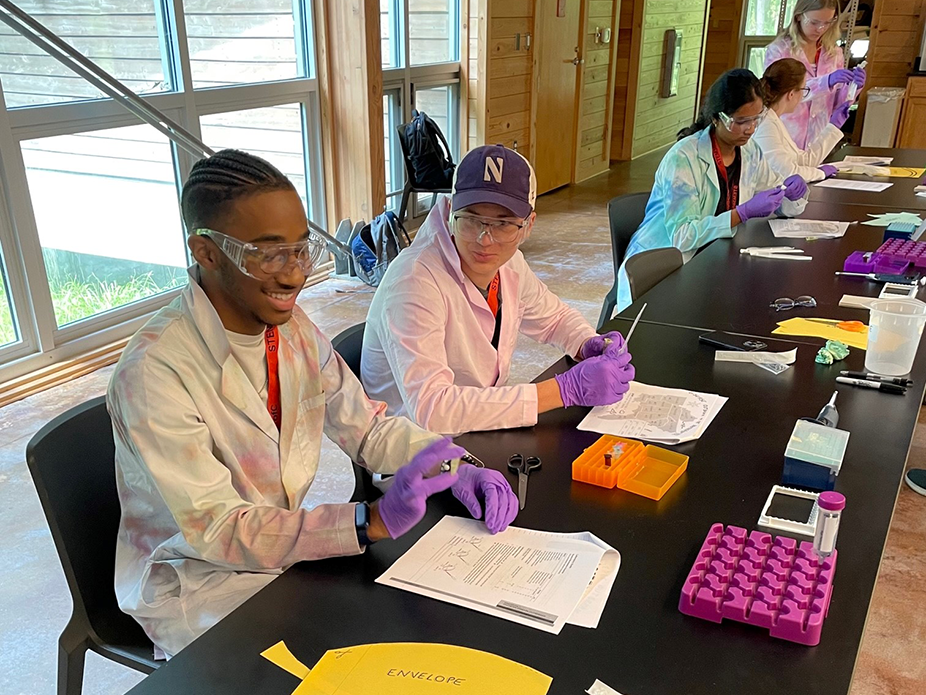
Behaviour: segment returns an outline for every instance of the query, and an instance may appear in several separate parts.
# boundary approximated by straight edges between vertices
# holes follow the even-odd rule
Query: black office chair
[[[683,259],[682,254],[676,247],[668,247],[645,251],[635,255],[627,260],[625,268],[628,277],[632,299],[636,300],[655,286],[669,275],[683,266]]]
[[[612,249],[612,256],[614,271],[614,282],[612,287],[608,292],[604,300],[598,323],[599,330],[610,320],[616,307],[618,287],[618,273],[631,238],[644,219],[646,205],[649,198],[650,192],[639,192],[616,197],[610,200],[608,204],[609,223],[611,235]]]
[[[363,337],[366,323],[361,323],[344,330],[332,339],[332,345],[334,349],[344,360],[356,377],[360,380],[360,371]],[[372,477],[366,469],[352,461],[352,466],[355,477],[355,489],[350,501],[354,502],[365,501],[372,501],[381,495],[381,491],[373,485]]]
[[[88,649],[116,662],[149,675],[160,666],[153,658],[153,645],[137,622],[118,608],[114,588],[115,549],[121,510],[116,488],[113,432],[104,397],[98,397],[66,412],[49,422],[31,439],[26,450],[27,462],[51,532],[73,602],[72,616],[59,638],[57,695],[81,695],[85,656]]]
[[[436,201],[436,194],[441,193],[450,193],[452,188],[433,188],[416,185],[414,170],[404,137],[402,137],[404,130],[408,124],[397,125],[399,140],[406,171],[406,181],[403,191],[398,217],[399,223],[404,224],[410,199],[412,194],[423,193],[432,193],[432,208]],[[441,132],[440,137],[445,146],[446,142]],[[450,155],[449,145],[447,146],[446,157]]]

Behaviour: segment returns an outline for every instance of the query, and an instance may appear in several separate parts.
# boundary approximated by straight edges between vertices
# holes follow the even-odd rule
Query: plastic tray
[[[843,271],[848,272],[869,273],[874,272],[874,252],[856,251],[847,257],[844,263]],[[867,255],[869,260],[864,260]]]
[[[658,501],[687,468],[688,457],[653,445],[643,445],[640,441],[605,435],[588,448],[572,463],[572,476],[574,480],[608,488],[616,487]],[[605,465],[605,455],[613,451],[610,467]]]
[[[822,626],[830,606],[838,550],[821,563],[814,552],[812,544],[757,531],[749,533],[743,528],[718,524],[712,526],[685,581],[680,597],[679,610],[684,614],[718,623],[726,618],[768,629],[771,636],[810,646],[817,645],[821,637]]]
[[[883,243],[875,253],[880,256],[893,260],[908,261],[918,268],[926,268],[926,242],[915,241],[900,239],[889,239]]]

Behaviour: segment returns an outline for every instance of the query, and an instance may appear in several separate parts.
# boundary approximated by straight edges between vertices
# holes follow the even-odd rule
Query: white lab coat
[[[653,188],[646,207],[644,220],[631,239],[618,275],[617,312],[633,303],[625,268],[627,259],[643,251],[674,246],[682,252],[683,261],[687,263],[702,246],[717,238],[732,238],[737,230],[731,227],[731,210],[715,215],[720,199],[720,188],[712,152],[710,128],[706,128],[679,141],[666,153],[657,170]],[[771,169],[754,141],[750,139],[740,150],[741,161],[739,203],[746,202],[757,193],[780,185],[784,178]],[[783,216],[796,216],[802,213],[806,205],[806,198],[794,201],[784,198],[778,210]]]
[[[223,324],[198,283],[198,273],[192,269],[189,285],[176,300],[156,314],[131,340],[112,375],[107,399],[115,434],[117,487],[122,507],[116,554],[115,587],[120,608],[137,619],[156,646],[172,656],[295,562],[359,553],[352,504],[322,505],[309,512],[300,506],[317,472],[322,431],[354,460],[377,472],[393,472],[436,437],[404,419],[385,416],[386,405],[367,399],[358,380],[298,306],[289,322],[280,327],[279,373],[283,424],[278,432],[264,402],[231,352]]]
[[[809,142],[806,151],[798,148],[781,119],[774,110],[769,109],[767,116],[759,126],[752,138],[759,147],[769,166],[781,177],[786,178],[796,173],[808,182],[824,180],[825,175],[818,167],[843,137],[843,132],[831,123],[827,124],[821,134]]]
[[[567,354],[576,355],[586,340],[597,334],[584,317],[553,294],[528,266],[520,250],[500,268],[501,325],[498,350],[491,345],[496,322],[486,300],[463,272],[448,226],[450,203],[446,196],[441,196],[419,231],[411,247],[400,254],[390,266],[370,305],[363,344],[362,377],[367,394],[388,404],[390,414],[405,415],[429,430],[448,434],[536,425],[538,414],[537,391],[535,384],[507,385],[513,355],[520,332],[542,343],[555,345]]]

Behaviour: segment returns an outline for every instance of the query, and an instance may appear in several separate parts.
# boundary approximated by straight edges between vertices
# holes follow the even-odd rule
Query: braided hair
[[[230,204],[241,198],[259,193],[280,190],[296,190],[291,181],[277,168],[260,157],[236,149],[225,149],[195,163],[181,193],[181,208],[184,222],[189,233],[198,228],[215,226],[217,220],[227,213]]]
[[[764,99],[764,92],[762,83],[749,69],[737,68],[725,72],[713,83],[708,91],[697,119],[693,124],[679,131],[677,136],[679,140],[705,129],[717,119],[720,113],[731,114],[743,106],[753,101],[757,98]]]

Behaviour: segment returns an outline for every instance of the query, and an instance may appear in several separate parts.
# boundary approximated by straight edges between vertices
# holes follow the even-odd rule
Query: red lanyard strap
[[[493,314],[497,319],[499,306],[499,294],[500,276],[498,272],[493,279],[488,289],[487,302],[489,307]]]
[[[268,411],[278,430],[281,430],[281,405],[278,363],[279,336],[277,327],[269,326],[265,332],[265,343],[268,371]]]
[[[738,181],[733,182],[731,186],[728,178],[726,166],[723,161],[722,155],[713,132],[710,133],[713,158],[717,169],[718,175],[723,180],[726,197],[726,210],[731,210],[735,208],[738,202]]]

